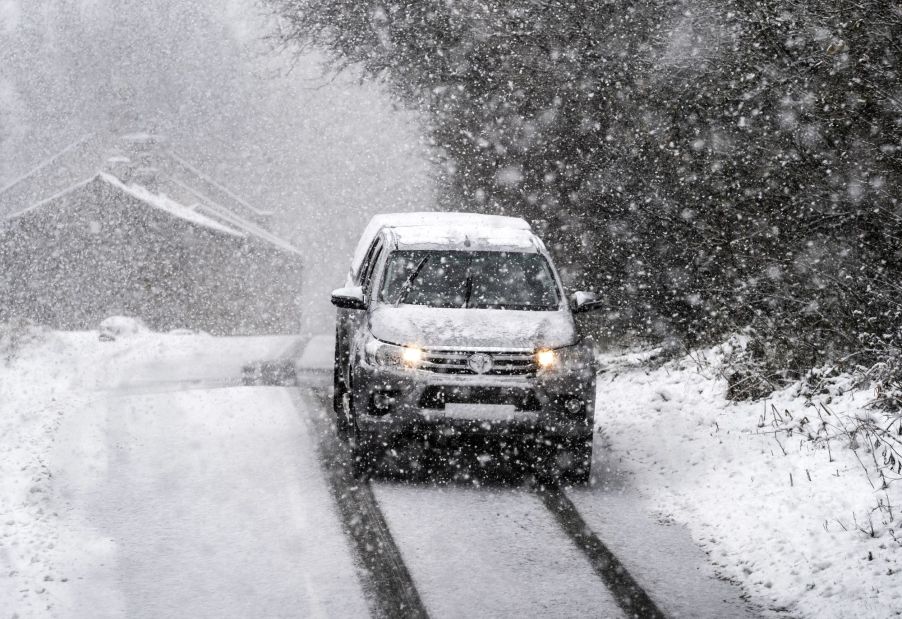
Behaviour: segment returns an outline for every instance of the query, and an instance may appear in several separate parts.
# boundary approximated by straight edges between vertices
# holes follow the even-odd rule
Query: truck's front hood
[[[511,348],[555,348],[572,344],[575,340],[575,326],[568,311],[524,311],[480,309],[435,308],[411,305],[378,305],[370,315],[370,327],[373,336],[380,340],[396,344],[415,344],[426,347]]]

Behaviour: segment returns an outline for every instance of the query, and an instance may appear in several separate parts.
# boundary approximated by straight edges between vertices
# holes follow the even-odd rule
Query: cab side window
[[[369,298],[373,282],[375,269],[382,255],[383,246],[381,239],[377,239],[374,244],[369,253],[362,269],[362,274],[360,282],[365,295]]]
[[[382,244],[378,237],[373,242],[369,248],[365,256],[357,273],[357,277],[356,281],[357,285],[363,286],[366,280],[368,272],[370,271],[374,256],[378,247]]]

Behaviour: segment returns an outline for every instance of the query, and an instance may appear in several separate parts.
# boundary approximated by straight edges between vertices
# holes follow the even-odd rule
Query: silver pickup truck
[[[337,312],[334,384],[334,405],[339,433],[350,441],[356,473],[366,475],[379,451],[389,447],[401,435],[426,440],[433,436],[482,434],[551,447],[546,458],[561,476],[574,483],[587,483],[591,470],[596,371],[592,347],[579,338],[572,314],[598,307],[592,295],[579,292],[567,298],[547,250],[526,221],[516,218],[458,213],[408,213],[375,216],[358,244],[345,286],[331,293]]]

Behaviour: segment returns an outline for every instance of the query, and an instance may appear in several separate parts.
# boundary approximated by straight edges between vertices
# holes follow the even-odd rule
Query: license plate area
[[[533,390],[528,388],[519,388],[467,386],[430,386],[425,390],[419,401],[420,408],[424,409],[443,410],[452,405],[457,412],[464,414],[460,405],[465,405],[471,408],[475,406],[502,407],[507,408],[482,408],[489,415],[507,415],[509,410],[518,411],[539,411],[541,406]]]
[[[444,410],[444,416],[448,418],[457,419],[485,421],[511,421],[518,418],[518,412],[515,406],[507,404],[451,403],[446,403]]]

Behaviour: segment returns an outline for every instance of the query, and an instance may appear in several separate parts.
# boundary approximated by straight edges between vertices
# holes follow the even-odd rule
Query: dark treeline
[[[753,337],[748,358],[765,386],[819,364],[846,358],[862,365],[895,360],[902,345],[902,74],[902,7],[886,0],[746,0],[557,2],[528,0],[269,0],[281,17],[282,36],[293,43],[327,50],[334,71],[353,65],[387,81],[407,104],[426,111],[435,147],[442,158],[447,202],[465,209],[522,215],[537,224],[574,286],[602,290],[619,325],[633,334],[695,345],[744,329]]]

